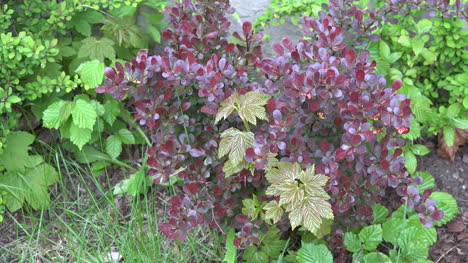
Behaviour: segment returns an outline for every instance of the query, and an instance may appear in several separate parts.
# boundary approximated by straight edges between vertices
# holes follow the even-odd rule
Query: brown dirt
[[[421,170],[429,172],[434,176],[437,185],[436,190],[451,193],[457,201],[461,213],[446,225],[442,227],[438,228],[438,242],[430,248],[430,259],[438,263],[464,263],[468,262],[468,144],[465,145],[459,149],[453,163],[448,163],[436,155],[434,147],[431,149],[431,153],[420,158],[418,164]],[[428,143],[428,147],[434,145],[433,143]]]

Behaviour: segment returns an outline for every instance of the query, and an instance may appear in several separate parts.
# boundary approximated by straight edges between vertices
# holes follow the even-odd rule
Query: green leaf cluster
[[[278,228],[274,226],[271,226],[266,234],[261,233],[259,237],[259,243],[256,245],[252,245],[247,246],[243,253],[243,260],[247,263],[268,263],[278,258],[285,248],[287,242],[280,239],[280,232]]]
[[[360,262],[386,262],[390,263],[395,262],[401,263],[405,262],[426,262],[428,256],[429,246],[433,245],[437,239],[437,232],[434,227],[426,228],[422,224],[414,211],[410,211],[404,204],[388,218],[389,210],[381,205],[377,205],[373,208],[374,220],[371,225],[365,227],[357,231],[344,233],[344,244],[347,248],[347,250],[353,253],[353,261]],[[390,246],[387,254],[382,253],[379,247],[382,242],[387,242]]]
[[[4,167],[4,171],[0,171],[0,193],[2,193],[2,201],[10,211],[14,212],[22,207],[26,203],[34,209],[39,209],[46,208],[50,202],[50,198],[48,192],[48,187],[56,182],[59,178],[58,174],[53,166],[44,161],[43,157],[39,155],[29,155],[30,145],[35,141],[35,136],[26,132],[18,131],[9,133],[6,137],[6,142],[3,151],[0,155],[0,167]]]

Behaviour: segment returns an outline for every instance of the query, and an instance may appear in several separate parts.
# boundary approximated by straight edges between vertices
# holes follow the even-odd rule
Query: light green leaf
[[[271,219],[273,222],[274,223],[278,222],[281,218],[284,212],[282,208],[278,203],[276,200],[274,200],[269,202],[262,208],[266,211],[265,215],[265,219]]]
[[[50,165],[44,163],[40,165],[32,168],[27,169],[25,176],[23,178],[29,189],[27,190],[25,195],[25,199],[32,208],[37,210],[38,209],[45,208],[49,205],[50,199],[48,192],[48,187],[54,183],[58,180],[58,175],[55,169]]]
[[[379,43],[379,47],[380,53],[382,57],[387,58],[390,54],[390,48],[387,43],[386,43],[382,40],[380,40]]]
[[[85,57],[89,57],[91,59],[96,59],[103,62],[105,58],[109,58],[111,60],[115,60],[115,51],[113,47],[114,43],[113,41],[109,39],[104,37],[99,40],[94,37],[89,37],[82,40],[82,45],[78,53],[79,58]]]
[[[428,32],[429,32],[432,27],[432,22],[430,20],[426,19],[422,19],[418,21],[416,25],[416,28],[418,32],[418,34],[422,34]]]
[[[328,248],[324,245],[323,244],[317,245],[310,243],[302,243],[302,247],[298,250],[297,257],[299,263],[309,263],[313,262],[322,263],[333,263],[333,257],[331,253]]]
[[[368,254],[367,254],[363,257],[361,262],[364,263],[392,263],[392,260],[386,255],[380,252],[372,252]]]
[[[411,151],[407,150],[404,151],[405,162],[405,166],[410,174],[412,174],[416,171],[417,165],[417,161],[416,157]]]
[[[289,220],[290,220],[292,229],[294,229],[300,225],[304,226],[307,230],[315,234],[319,231],[318,230],[322,223],[322,218],[334,219],[333,214],[330,203],[325,200],[321,197],[312,197],[308,196],[301,202],[297,203],[292,203],[291,205],[287,206],[286,211],[289,212]]]
[[[240,163],[234,164],[231,160],[227,160],[224,164],[222,171],[225,173],[225,177],[228,177],[236,173],[240,172],[244,169],[249,169],[251,168],[249,164],[244,160],[243,159]]]
[[[264,94],[259,91],[252,91],[240,96],[240,108],[238,109],[238,113],[241,119],[247,121],[252,124],[256,126],[256,118],[263,120],[268,120],[264,106],[266,105],[271,96],[266,94]]]
[[[454,145],[455,143],[455,132],[453,128],[451,127],[445,126],[443,129],[443,136],[446,144],[450,147]]]
[[[141,169],[135,173],[130,176],[130,178],[122,180],[121,182],[116,185],[114,189],[113,194],[116,195],[124,193],[128,193],[129,195],[134,196],[145,193],[146,192],[148,187],[151,185],[152,181],[151,177],[146,176],[143,170]]]
[[[91,25],[94,24],[99,23],[99,21],[103,18],[102,14],[92,9],[87,9],[86,11],[76,14],[75,14],[69,22],[69,26],[73,26],[77,32],[78,32],[84,36],[87,37],[91,36]]]
[[[216,113],[215,123],[218,123],[222,118],[226,119],[235,109],[236,105],[236,103],[240,103],[238,93],[233,93],[235,94],[221,102],[221,105],[219,109],[217,115]]]
[[[106,152],[111,158],[115,159],[121,154],[122,150],[122,143],[119,138],[119,137],[112,135],[106,139],[106,148],[105,146]]]
[[[416,188],[420,191],[421,194],[424,190],[429,189],[433,189],[431,188],[435,187],[435,181],[431,174],[427,172],[417,172],[412,176],[414,177],[419,176],[423,178],[423,182],[419,185],[411,185]]]
[[[446,115],[446,116],[450,118],[454,118],[458,117],[460,112],[462,109],[462,108],[461,104],[457,103],[453,104],[452,104],[447,108]]]
[[[401,35],[398,39],[398,43],[405,47],[411,47],[411,40],[409,36],[405,35]]]
[[[107,161],[112,159],[106,154],[101,152],[90,146],[85,146],[81,149],[82,150],[75,153],[75,159],[80,163],[87,164],[92,163],[98,161]]]
[[[249,213],[252,217],[252,220],[254,220],[260,215],[258,214],[262,212],[262,209],[258,200],[256,196],[254,195],[252,199],[249,198],[242,200],[243,207],[242,209],[242,213],[245,215],[249,215]]]
[[[416,236],[418,237],[418,240],[424,244],[424,246],[428,247],[434,244],[437,240],[437,232],[435,228],[436,227],[431,227],[427,228],[422,224],[418,216],[417,215],[413,215],[407,220],[407,224],[408,226],[412,226],[417,228]]]
[[[33,143],[35,139],[35,136],[26,132],[20,131],[15,131],[10,133],[6,136],[5,141],[3,148],[3,152],[0,155],[0,166],[5,167],[8,172],[13,173],[19,172],[22,173],[27,165],[29,158],[28,152],[30,148],[29,145]]]
[[[73,124],[80,128],[92,130],[94,125],[96,121],[97,115],[95,110],[93,106],[84,100],[82,99],[77,99],[73,104],[71,108],[71,113],[73,120]]]
[[[85,144],[90,141],[91,137],[92,130],[90,129],[85,128],[81,128],[76,125],[72,123],[69,130],[70,135],[70,139],[72,142],[74,144],[81,150],[84,145]]]
[[[232,263],[236,263],[237,255],[237,247],[233,244],[236,235],[235,232],[234,228],[231,228],[228,233],[226,239],[226,247],[225,245],[226,254],[224,255],[223,262]]]
[[[43,125],[48,128],[53,128],[58,129],[61,124],[67,120],[70,115],[71,105],[63,100],[60,100],[50,105],[49,106],[43,113]]]
[[[412,49],[416,56],[417,56],[421,53],[424,48],[425,43],[427,42],[420,38],[417,39],[413,38],[411,42],[412,45]]]
[[[251,244],[245,249],[243,254],[243,258],[246,262],[247,263],[269,263],[268,255],[265,252],[257,250],[256,246],[255,246]]]
[[[98,60],[91,60],[93,61],[88,61],[81,64],[80,64],[76,70],[76,72],[80,75],[81,79],[85,85],[86,90],[87,89],[93,89],[97,87],[102,83],[104,75],[104,70],[105,68],[103,64]]]
[[[355,253],[359,251],[361,249],[362,245],[358,235],[355,234],[351,232],[347,232],[344,236],[344,244],[346,247],[348,251]]]
[[[430,151],[426,146],[419,144],[415,144],[410,147],[411,151],[416,155],[425,155],[429,153],[430,153]]]
[[[270,259],[275,259],[279,257],[284,249],[286,245],[286,241],[280,239],[281,235],[279,229],[274,226],[271,226],[266,234],[260,236],[261,242],[262,251],[266,253]]]
[[[372,250],[376,249],[378,245],[382,242],[382,228],[380,224],[376,225],[373,225],[365,227],[360,231],[359,236],[360,241],[363,243],[363,248],[367,249],[368,250]]]
[[[110,125],[112,125],[120,113],[119,102],[115,100],[107,100],[104,104],[105,111],[103,117],[106,122]]]
[[[429,198],[429,199],[433,199],[436,200],[436,207],[444,212],[444,216],[441,221],[436,221],[435,225],[440,226],[444,225],[455,217],[455,215],[460,213],[456,200],[451,194],[442,192],[433,192]]]
[[[397,241],[398,245],[401,249],[401,251],[405,258],[412,260],[426,259],[428,255],[428,247],[424,245],[421,241],[420,237],[418,235],[418,231],[417,227],[411,226],[406,226],[400,234]]]
[[[131,132],[127,129],[121,129],[118,131],[118,135],[117,135],[121,142],[127,144],[134,144],[135,142],[135,138]]]
[[[238,164],[244,159],[245,152],[247,148],[251,147],[254,141],[254,134],[251,132],[243,132],[235,128],[230,127],[227,131],[226,129],[221,135],[221,140],[219,146],[218,153],[218,157],[221,158],[227,154],[229,154],[229,158],[232,162],[234,166]]]
[[[373,219],[372,223],[375,224],[384,222],[387,217],[389,213],[389,210],[384,206],[380,204],[376,204],[373,208]]]
[[[451,117],[450,122],[454,127],[461,129],[468,129],[468,120],[462,119],[452,118]]]

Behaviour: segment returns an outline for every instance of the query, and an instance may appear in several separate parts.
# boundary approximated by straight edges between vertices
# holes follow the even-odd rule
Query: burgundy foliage
[[[275,154],[280,161],[299,162],[304,169],[315,164],[317,172],[327,175],[330,179],[326,189],[332,197],[330,201],[335,214],[334,229],[330,238],[336,252],[344,249],[340,237],[348,227],[368,224],[372,219],[372,206],[382,201],[388,188],[393,189],[417,210],[423,223],[430,226],[431,220],[440,220],[441,214],[427,198],[427,192],[421,195],[408,185],[414,183],[405,168],[401,149],[406,143],[399,135],[409,131],[411,112],[408,99],[402,94],[395,93],[402,85],[401,80],[388,84],[383,76],[374,73],[376,62],[369,60],[369,52],[365,50],[358,51],[348,44],[376,38],[372,33],[377,23],[375,13],[365,14],[345,1],[331,1],[327,14],[322,12],[319,19],[305,18],[306,34],[312,40],[301,40],[296,45],[286,38],[272,46],[278,55],[272,58],[263,58],[260,47],[261,34],[254,34],[250,22],[244,22],[242,32],[231,35],[243,44],[228,42],[230,24],[225,15],[234,11],[227,1],[187,0],[165,9],[169,13],[171,28],[164,31],[163,36],[168,42],[165,51],[150,57],[144,49],[123,67],[120,63],[104,72],[108,80],[95,91],[111,93],[117,99],[125,99],[132,107],[135,119],[146,128],[154,144],[148,151],[148,173],[154,177],[155,183],[167,182],[171,176],[179,176],[184,182],[180,194],[171,198],[169,221],[160,224],[160,230],[171,239],[185,240],[188,230],[201,224],[206,224],[219,229],[223,223],[231,223],[239,229],[235,243],[240,246],[258,242],[258,232],[267,225],[260,220],[250,220],[249,216],[240,214],[241,200],[256,194],[260,200],[272,200],[263,194],[267,184],[263,170],[268,161],[268,155]],[[218,125],[214,125],[214,117],[222,101],[236,92],[244,94],[255,89],[272,96],[266,107],[269,120],[251,128],[255,135],[255,143],[245,152],[245,161],[255,162],[256,173],[245,170],[226,178],[222,171],[225,160],[217,158],[217,149],[221,132],[230,127],[244,129],[241,119],[235,114]],[[287,222],[284,218],[280,222],[285,230]],[[339,20],[345,15],[348,20]]]

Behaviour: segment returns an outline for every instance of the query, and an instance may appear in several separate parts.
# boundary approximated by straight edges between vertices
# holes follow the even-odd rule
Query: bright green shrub
[[[58,129],[67,149],[79,154],[85,144],[95,144],[86,147],[87,152],[94,151],[101,153],[100,158],[77,158],[83,162],[92,162],[97,173],[110,163],[129,167],[116,159],[122,151],[122,144],[130,144],[142,142],[143,138],[136,136],[127,128],[131,122],[125,121],[127,112],[121,109],[118,102],[105,102],[106,97],[96,95],[93,89],[102,83],[105,66],[123,59],[130,59],[140,48],[148,48],[150,43],[159,42],[163,15],[159,12],[165,4],[165,0],[152,1],[140,0],[67,0],[63,1],[49,0],[23,0],[21,1],[9,1],[0,8],[0,75],[0,117],[2,121],[0,125],[0,191],[6,192],[3,199],[11,212],[19,209],[26,202],[35,209],[46,207],[48,201],[47,186],[55,182],[58,178],[47,178],[57,172],[39,155],[28,155],[30,145],[34,142],[35,136],[30,133],[15,131],[19,129],[37,128],[41,119],[44,127]],[[21,149],[22,155],[15,155],[15,160],[9,159],[14,148]],[[137,24],[138,14],[146,19],[144,29]],[[13,160],[22,165],[22,169],[13,169],[8,167]],[[25,184],[32,178],[46,183],[36,182],[39,186]],[[47,167],[47,175],[44,170],[36,167]],[[38,193],[32,198],[29,193]],[[100,152],[101,145],[106,153]],[[109,138],[100,140],[104,136]]]

